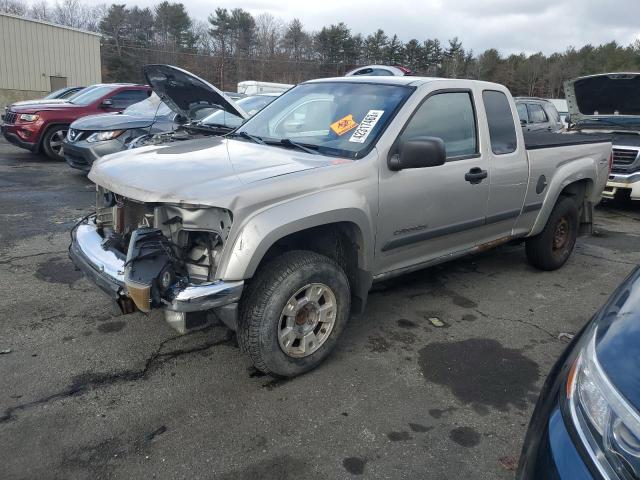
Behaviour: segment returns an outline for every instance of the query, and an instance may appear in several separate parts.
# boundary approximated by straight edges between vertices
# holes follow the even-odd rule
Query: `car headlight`
[[[104,131],[96,132],[87,137],[86,142],[96,142],[110,140],[116,138],[123,133],[123,130],[115,130],[113,131]]]
[[[611,382],[603,370],[597,358],[595,342],[597,330],[595,328],[571,369],[567,381],[567,399],[571,418],[582,441],[601,474],[606,478],[634,479],[640,477],[640,415],[619,392]]]
[[[38,114],[21,114],[19,118],[20,118],[21,121],[30,122],[32,122],[38,120],[39,116]]]

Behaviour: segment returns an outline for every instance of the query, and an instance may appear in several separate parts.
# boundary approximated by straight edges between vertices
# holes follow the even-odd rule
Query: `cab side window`
[[[529,118],[526,105],[522,103],[517,103],[516,105],[519,118],[526,123],[530,122],[529,121]]]
[[[483,92],[483,99],[489,130],[492,152],[497,155],[511,153],[515,151],[517,147],[517,138],[511,109],[506,95],[501,92],[488,90]]]
[[[528,104],[527,106],[529,111],[530,121],[533,123],[544,123],[549,121],[544,110],[541,105],[535,104]]]
[[[139,102],[148,98],[149,94],[146,90],[123,90],[110,97],[110,99],[113,103],[112,108],[122,109],[127,107],[135,103]]]
[[[444,92],[434,94],[425,100],[409,121],[401,135],[401,142],[420,136],[427,136],[441,138],[445,143],[447,159],[474,155],[478,153],[478,145],[475,113],[470,92]]]

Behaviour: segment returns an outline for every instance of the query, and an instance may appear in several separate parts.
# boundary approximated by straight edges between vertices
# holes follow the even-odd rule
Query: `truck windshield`
[[[397,110],[415,89],[408,86],[345,82],[325,82],[302,84],[292,89],[271,103],[249,120],[232,135],[289,148],[310,149],[322,154],[352,158],[360,158],[370,150]]]

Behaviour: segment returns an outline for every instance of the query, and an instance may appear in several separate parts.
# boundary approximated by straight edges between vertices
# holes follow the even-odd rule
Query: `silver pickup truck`
[[[593,206],[599,201],[610,169],[611,143],[581,134],[547,134],[525,141],[512,97],[504,86],[477,81],[411,77],[345,77],[305,82],[288,91],[228,136],[146,147],[105,157],[95,163],[88,177],[97,185],[97,210],[73,228],[70,255],[76,265],[119,302],[124,312],[163,309],[167,320],[180,331],[187,330],[191,312],[211,310],[237,334],[239,344],[259,370],[279,376],[295,376],[318,365],[331,353],[351,313],[363,311],[371,283],[524,238],[528,260],[539,269],[554,270],[566,263],[579,233],[590,231]]]

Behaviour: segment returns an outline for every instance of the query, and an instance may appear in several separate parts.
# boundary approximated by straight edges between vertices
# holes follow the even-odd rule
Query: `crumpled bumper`
[[[611,173],[609,177],[605,188],[602,195],[604,198],[613,199],[618,195],[622,195],[627,194],[631,200],[640,200],[640,172],[635,172],[627,174]]]
[[[128,295],[124,279],[125,259],[117,256],[114,252],[104,249],[102,245],[103,239],[98,233],[95,223],[95,216],[92,216],[75,226],[71,233],[72,240],[69,250],[69,255],[74,264],[88,277],[115,300],[127,299]],[[237,303],[242,293],[244,282],[240,281],[227,282],[222,280],[203,284],[190,284],[183,286],[174,286],[163,307],[165,311],[182,313],[204,311],[226,306]]]

